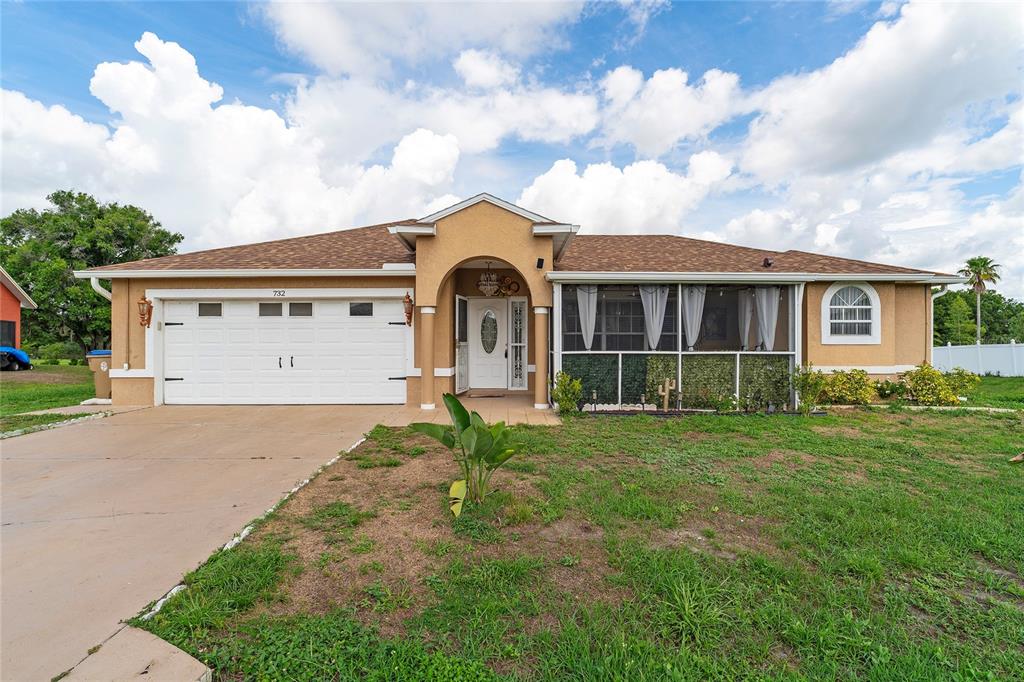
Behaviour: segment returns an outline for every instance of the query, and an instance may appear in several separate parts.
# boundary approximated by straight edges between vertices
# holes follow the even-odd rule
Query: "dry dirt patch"
[[[493,543],[476,543],[454,532],[446,500],[447,487],[458,471],[449,451],[418,435],[405,441],[425,449],[418,457],[399,455],[400,466],[360,469],[352,458],[343,457],[290,499],[274,517],[256,531],[253,541],[268,537],[282,538],[285,550],[297,555],[302,569],[283,583],[281,599],[261,608],[261,614],[325,613],[339,607],[355,607],[357,619],[379,629],[385,637],[404,635],[404,621],[433,602],[434,594],[426,585],[427,577],[441,573],[451,559],[463,553],[469,561],[530,556],[545,559],[544,577],[556,589],[588,601],[604,600],[616,604],[629,595],[604,579],[611,574],[602,530],[580,519],[564,518],[547,525],[537,522],[514,524],[507,504],[494,521],[501,541]],[[502,470],[493,478],[493,485],[515,503],[540,496],[531,475]],[[342,502],[360,514],[356,524],[332,533],[310,525],[309,519],[320,510]],[[553,622],[522,623],[527,630],[553,626]],[[374,448],[372,442],[359,447]]]
[[[769,534],[770,523],[767,518],[756,516],[743,516],[725,512],[716,512],[707,517],[692,520],[687,524],[672,529],[656,531],[652,537],[652,545],[663,548],[686,547],[695,552],[703,553],[729,560],[735,560],[742,553],[778,554],[778,550]]]

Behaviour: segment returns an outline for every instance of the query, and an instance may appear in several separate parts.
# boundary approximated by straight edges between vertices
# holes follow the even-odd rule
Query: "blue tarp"
[[[94,356],[111,356],[111,350],[92,350],[87,353],[87,357]]]
[[[30,358],[28,354],[21,350],[13,347],[4,346],[0,346],[0,352],[9,355],[21,365],[27,368],[30,364]]]

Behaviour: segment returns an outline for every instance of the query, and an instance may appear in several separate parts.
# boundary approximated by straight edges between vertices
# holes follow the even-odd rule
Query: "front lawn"
[[[68,416],[48,415],[39,419],[31,416],[13,417],[26,412],[75,405],[95,395],[92,374],[87,366],[43,365],[27,371],[0,373],[0,432],[51,421],[65,420]]]
[[[455,523],[446,509],[446,491],[455,468],[439,445],[404,430],[377,428],[366,443],[318,476],[235,549],[219,553],[187,579],[188,589],[175,596],[153,620],[136,622],[208,663],[220,679],[461,679],[593,680],[865,678],[880,680],[1009,679],[1024,671],[1024,468],[1006,461],[1024,448],[1024,421],[1019,414],[863,411],[828,417],[698,416],[661,420],[649,417],[583,417],[556,427],[520,427],[516,431],[527,448],[493,479],[498,489],[483,507],[469,507]]]
[[[972,405],[1007,408],[1024,409],[1024,377],[1014,377],[982,376],[980,384],[975,394],[971,396],[968,404]]]

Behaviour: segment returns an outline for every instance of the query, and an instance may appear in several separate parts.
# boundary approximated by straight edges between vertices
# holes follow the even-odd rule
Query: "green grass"
[[[18,430],[71,419],[73,416],[58,414],[40,414],[36,415],[24,414],[0,417],[0,433],[5,432]]]
[[[331,545],[341,542],[350,542],[353,538],[353,530],[366,520],[375,516],[375,512],[358,510],[346,503],[338,501],[316,508],[309,514],[300,519],[301,524],[308,528],[323,533],[327,543]]]
[[[154,620],[139,624],[212,665],[218,679],[508,679],[541,680],[869,679],[873,680],[1014,679],[1024,667],[1024,469],[1006,461],[1024,445],[1022,415],[957,412],[883,412],[863,410],[836,416],[698,416],[661,420],[648,417],[570,419],[561,427],[519,427],[521,472],[532,469],[530,497],[498,492],[481,507],[469,507],[443,538],[422,548],[438,564],[422,577],[421,595],[390,579],[388,560],[376,562],[361,599],[299,615],[271,616],[265,606],[287,598],[288,575],[307,568],[282,545],[253,539],[215,557],[188,578],[189,589],[174,597]],[[317,532],[341,527],[350,532],[360,512],[347,505],[307,516]],[[403,608],[404,635],[385,637],[363,623],[393,616]],[[533,525],[509,526],[510,513],[527,503],[533,511]],[[446,471],[438,471],[438,487],[424,489],[443,511]],[[582,524],[592,527],[589,538],[553,532]],[[509,471],[495,477],[500,483],[525,474]]]
[[[975,394],[969,400],[969,405],[1024,409],[1024,377],[1008,377],[984,376]]]
[[[7,372],[0,374],[0,417],[5,417],[26,412],[78,404],[82,401],[95,395],[91,372],[87,366],[40,366],[31,370],[15,373]]]
[[[378,424],[366,435],[366,443],[361,447],[345,455],[346,459],[355,462],[359,469],[368,469],[384,467],[389,468],[401,466],[409,459],[423,454],[426,450],[422,445],[407,445],[406,441],[412,432],[402,429],[392,429]]]

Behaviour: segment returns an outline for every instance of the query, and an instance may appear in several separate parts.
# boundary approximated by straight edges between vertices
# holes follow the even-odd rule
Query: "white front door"
[[[475,388],[508,388],[508,376],[507,341],[508,337],[507,320],[507,299],[474,298],[469,300],[468,330],[469,336],[469,367],[470,387]]]

